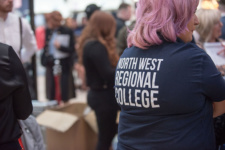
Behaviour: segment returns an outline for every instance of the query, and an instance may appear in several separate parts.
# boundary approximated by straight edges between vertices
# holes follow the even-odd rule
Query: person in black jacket
[[[115,37],[117,38],[119,32],[122,28],[126,26],[125,22],[129,20],[130,20],[130,19],[132,15],[132,8],[130,4],[125,3],[121,3],[119,6],[116,16],[116,28]]]
[[[112,15],[101,11],[95,11],[91,17],[86,27],[85,27],[79,40],[79,60],[84,66],[86,73],[86,81],[89,88],[87,100],[89,105],[95,112],[99,132],[98,139],[97,150],[108,150],[111,144],[113,138],[117,132],[117,126],[116,121],[118,106],[115,99],[114,85],[114,81],[115,69],[119,57],[116,52],[116,48],[114,36],[116,27],[115,21]]]
[[[20,126],[17,120],[20,119],[24,120],[31,114],[33,109],[31,101],[31,98],[28,87],[26,75],[22,64],[20,60],[15,52],[12,47],[4,44],[0,42],[0,98],[0,150],[20,150],[21,148],[19,144],[18,139],[20,138],[21,134]]]
[[[218,8],[221,13],[221,16],[220,21],[221,21],[223,25],[222,30],[222,35],[219,37],[222,38],[224,41],[225,39],[225,0],[220,0],[219,3],[219,7]]]
[[[75,52],[74,46],[75,44],[73,32],[72,30],[66,27],[61,25],[62,17],[61,13],[57,11],[54,11],[49,14],[50,16],[48,21],[49,25],[47,29],[46,30],[46,34],[45,36],[46,38],[44,50],[44,54],[46,54],[47,58],[45,62],[42,59],[42,63],[46,68],[46,91],[47,99],[52,100],[56,98],[55,84],[56,85],[54,77],[54,73],[56,74],[60,73],[61,74],[60,81],[60,89],[61,99],[57,99],[59,100],[63,100],[60,102],[66,102],[71,98],[75,97],[75,90],[74,81],[72,73],[72,69],[74,56]],[[56,65],[58,67],[60,68],[56,68]]]

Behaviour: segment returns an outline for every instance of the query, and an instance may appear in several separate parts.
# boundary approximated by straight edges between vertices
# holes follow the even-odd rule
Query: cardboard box
[[[84,103],[71,103],[73,104],[64,105],[66,106],[62,107],[46,110],[41,114],[37,117],[37,122],[41,125],[45,126],[46,128],[46,136],[47,150],[94,150],[96,149],[97,139],[97,126],[95,116],[93,111]]]

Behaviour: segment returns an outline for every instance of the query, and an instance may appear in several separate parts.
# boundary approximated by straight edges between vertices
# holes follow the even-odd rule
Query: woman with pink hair
[[[127,41],[128,47],[121,56],[117,65],[115,76],[115,95],[117,102],[121,108],[118,133],[118,141],[117,150],[129,150],[133,149],[144,150],[205,150],[215,150],[215,138],[213,130],[213,118],[225,112],[225,83],[221,75],[208,55],[201,49],[196,44],[192,43],[192,34],[199,22],[195,12],[198,6],[199,0],[139,0],[136,12],[136,24],[133,30],[129,33]]]

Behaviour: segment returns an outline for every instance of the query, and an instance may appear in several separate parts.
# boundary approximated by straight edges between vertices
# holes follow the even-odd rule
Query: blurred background
[[[135,4],[139,0],[14,0],[14,8],[13,12],[26,19],[30,23],[35,35],[37,43],[38,49],[37,53],[32,58],[31,63],[30,61],[31,66],[29,71],[29,78],[32,80],[31,85],[33,86],[34,92],[31,99],[46,102],[48,101],[46,97],[45,87],[45,67],[42,66],[40,62],[40,56],[43,50],[45,43],[43,37],[44,33],[43,32],[46,25],[46,14],[56,10],[62,14],[63,18],[63,24],[65,25],[68,18],[72,19],[71,27],[74,31],[75,39],[76,40],[80,34],[87,20],[85,11],[86,7],[90,4],[96,4],[101,10],[106,11],[112,13],[116,17],[118,9],[121,3],[126,3],[132,6],[132,17],[128,20],[126,20],[126,26],[130,26],[135,19]],[[74,84],[76,87],[76,97],[72,99],[72,101],[85,102],[86,104],[87,90],[82,87],[82,79],[80,79],[78,73],[76,69],[73,70],[74,80]],[[200,0],[199,4],[198,9],[202,8],[211,9],[216,9],[219,7],[218,0]]]
[[[82,26],[85,16],[86,18],[84,11],[87,5],[91,4],[95,4],[101,8],[101,10],[108,11],[112,13],[112,14],[116,14],[118,8],[121,3],[128,3],[134,8],[135,3],[139,0],[86,0],[82,1],[78,0],[56,0],[58,1],[52,0],[14,0],[14,13],[16,13],[20,16],[27,19],[30,23],[32,28],[35,32],[37,34],[37,30],[46,24],[45,19],[45,14],[55,10],[60,11],[65,19],[68,18],[74,18],[77,27]],[[37,52],[36,56],[34,56],[31,63],[32,65],[30,72],[34,83],[33,85],[35,90],[35,99],[42,101],[46,101],[44,82],[44,74],[45,70],[40,64],[39,58],[40,52],[43,47],[42,43],[37,41],[38,47],[40,51]],[[200,0],[199,8],[218,8],[218,0]],[[134,12],[130,20],[125,23],[129,25],[135,18]],[[78,79],[74,82],[79,86],[80,82]],[[35,37],[38,38],[39,34]]]

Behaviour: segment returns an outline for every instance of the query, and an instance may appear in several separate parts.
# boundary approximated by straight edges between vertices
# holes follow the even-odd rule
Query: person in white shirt
[[[13,8],[13,0],[0,0],[0,42],[7,44],[12,46],[15,51],[20,58],[23,63],[29,62],[37,49],[37,46],[34,34],[29,23],[25,20],[21,18],[21,28],[23,29],[20,29],[20,24],[19,17],[15,14],[11,13]]]

